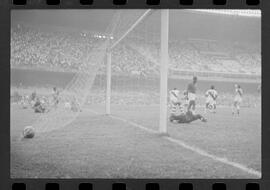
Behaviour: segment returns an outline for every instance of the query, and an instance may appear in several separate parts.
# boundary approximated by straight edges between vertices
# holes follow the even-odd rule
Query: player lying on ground
[[[43,101],[42,101],[38,98],[37,97],[35,103],[33,107],[35,113],[44,113],[46,110],[45,106]]]
[[[187,111],[188,104],[181,103],[181,100],[179,92],[171,94],[172,91],[170,91],[170,113],[171,111],[170,121],[173,122],[175,121],[179,123],[189,123],[196,120],[200,120],[204,122],[208,121],[202,116],[203,115],[193,113],[192,111],[188,110]],[[186,101],[187,92],[185,90],[183,94],[184,95],[183,100]],[[174,96],[174,94],[176,95],[178,96]],[[176,90],[176,89],[177,88],[173,89]]]
[[[214,113],[216,112],[216,102],[218,95],[217,91],[215,89],[214,85],[212,85],[209,90],[207,90],[205,94],[206,95],[206,99],[205,114],[207,110],[208,110]]]
[[[170,118],[169,118],[171,123],[172,122],[176,121],[178,123],[191,123],[192,121],[201,120],[203,122],[207,122],[207,119],[202,116],[203,115],[198,114],[194,114],[190,111],[186,111],[188,112],[183,113],[185,112],[178,114],[180,115],[171,114]]]
[[[233,116],[235,114],[239,115],[240,113],[240,105],[242,101],[243,91],[241,87],[239,86],[241,85],[235,84],[235,96],[233,106],[232,112]]]

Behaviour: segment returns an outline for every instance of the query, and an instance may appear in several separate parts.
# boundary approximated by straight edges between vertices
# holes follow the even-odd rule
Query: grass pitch
[[[124,122],[104,115],[104,106],[88,106],[74,122],[61,129],[45,133],[38,134],[32,139],[21,139],[21,132],[26,125],[30,125],[39,116],[29,109],[22,109],[17,105],[11,105],[11,178],[18,178],[258,178],[258,177],[238,168],[223,163],[202,155],[171,142],[157,134],[150,133],[135,126],[128,122]],[[259,108],[246,108],[242,109],[240,117],[233,117],[229,108],[219,108],[217,114],[205,114],[209,122],[205,123],[198,121],[188,124],[168,124],[168,131],[171,138],[180,140],[191,146],[197,147],[211,154],[243,165],[261,172],[261,114]],[[112,106],[112,113],[116,116],[154,130],[158,130],[158,121],[159,112],[157,106],[119,106]],[[90,110],[94,110],[102,114],[95,114]]]

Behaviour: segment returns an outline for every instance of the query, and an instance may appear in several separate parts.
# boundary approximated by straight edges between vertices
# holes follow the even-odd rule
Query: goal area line
[[[214,161],[219,162],[224,164],[238,169],[246,173],[256,176],[254,179],[259,179],[263,176],[261,172],[254,169],[246,166],[240,163],[239,163],[232,161],[225,157],[220,157],[210,153],[200,148],[190,145],[185,142],[178,139],[173,138],[167,135],[161,135],[161,133],[152,129],[150,129],[144,126],[139,124],[120,117],[112,115],[107,116],[111,118],[122,122],[127,123],[127,124],[140,129],[149,133],[154,134],[160,135],[160,138],[162,138],[183,148],[191,151],[202,156],[209,158]],[[85,109],[94,114],[96,114],[100,115],[101,113],[95,111],[89,108],[85,108]]]

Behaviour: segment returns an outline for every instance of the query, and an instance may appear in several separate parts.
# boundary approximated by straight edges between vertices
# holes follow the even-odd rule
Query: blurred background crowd
[[[82,64],[87,64],[82,60],[92,48],[96,47],[103,38],[97,38],[93,33],[77,32],[68,32],[60,31],[56,32],[44,31],[40,31],[30,26],[17,25],[11,29],[11,68],[41,69],[59,71],[77,71],[81,69]],[[230,73],[261,74],[261,63],[260,48],[253,44],[242,44],[235,42],[225,42],[212,40],[194,39],[171,41],[169,44],[169,52],[170,64],[169,68],[172,70],[188,70],[197,71]],[[153,74],[157,74],[159,71],[158,61],[160,44],[150,43],[143,43],[137,38],[129,38],[115,48],[113,52],[113,61],[112,68],[114,73],[121,74],[134,74],[139,73],[143,75]]]

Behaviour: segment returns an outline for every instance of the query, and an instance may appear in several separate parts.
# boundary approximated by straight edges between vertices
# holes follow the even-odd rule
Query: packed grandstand
[[[84,56],[99,44],[106,36],[99,36],[92,32],[76,31],[69,32],[61,31],[42,31],[30,25],[18,24],[11,27],[11,68],[41,69],[59,71],[79,71],[84,63],[82,61]],[[261,62],[260,47],[251,43],[245,43],[204,39],[194,39],[178,40],[170,41],[169,46],[170,70],[175,71],[193,71],[207,72],[244,74],[261,75]],[[113,52],[113,60],[112,69],[114,74],[130,74],[137,73],[145,75],[158,74],[158,68],[157,59],[159,52],[159,44],[151,43],[140,43],[140,39],[135,39],[129,38],[115,48]]]

